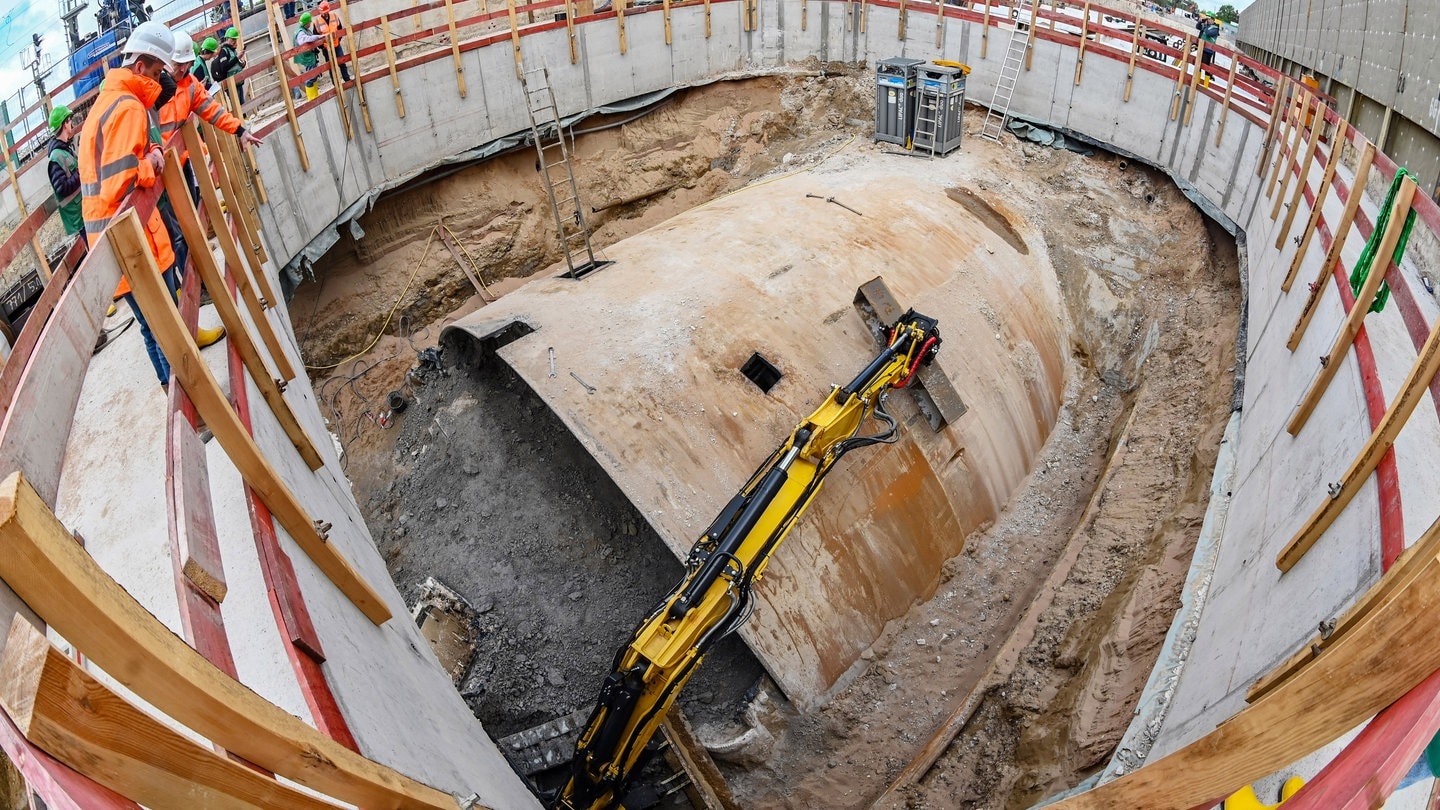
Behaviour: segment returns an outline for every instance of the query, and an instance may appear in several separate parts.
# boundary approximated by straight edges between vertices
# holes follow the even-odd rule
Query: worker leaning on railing
[[[84,239],[84,220],[81,208],[81,183],[79,173],[79,164],[75,143],[82,122],[66,105],[57,104],[52,109],[49,121],[52,136],[48,146],[48,177],[59,204],[59,211],[66,234]]]
[[[168,140],[193,114],[224,132],[238,136],[242,144],[261,145],[262,140],[246,129],[241,120],[228,112],[221,103],[211,97],[201,82],[190,71],[196,59],[191,38],[182,32],[175,32],[171,71],[176,83],[176,94],[159,110],[159,129],[161,142]],[[198,203],[198,188],[189,159],[188,150],[181,148],[181,156],[184,161],[184,172],[192,194],[192,202]]]

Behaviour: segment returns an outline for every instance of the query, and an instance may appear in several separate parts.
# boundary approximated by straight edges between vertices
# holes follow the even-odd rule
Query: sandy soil
[[[1016,808],[1082,779],[1105,761],[1122,733],[1167,627],[1205,506],[1211,468],[1228,410],[1239,298],[1234,249],[1163,176],[1104,155],[1093,157],[967,137],[964,159],[980,164],[975,189],[1029,224],[1017,235],[994,223],[999,238],[1043,239],[1064,295],[1073,348],[1062,415],[1026,485],[993,525],[967,539],[966,552],[948,563],[937,596],[892,624],[827,706],[803,716],[781,698],[742,648],[716,655],[707,668],[718,680],[691,684],[686,703],[706,741],[728,740],[750,729],[759,743],[727,758],[726,777],[746,807],[858,807],[871,805],[952,714],[961,732],[920,780],[883,797],[883,806]],[[481,305],[453,261],[428,240],[441,218],[483,262],[486,280],[530,276],[555,259],[531,153],[516,153],[385,200],[366,221],[364,242],[341,241],[291,305],[312,371],[347,451],[348,469],[382,551],[406,597],[430,574],[469,597],[479,614],[481,654],[461,687],[472,707],[497,736],[561,715],[589,701],[615,645],[680,570],[657,537],[641,544],[608,541],[649,531],[623,497],[523,384],[498,367],[405,382],[419,350],[434,344],[439,324]],[[645,119],[581,137],[579,159],[583,197],[593,205],[674,186],[638,202],[608,209],[591,220],[603,246],[769,172],[805,165],[862,131],[845,120],[868,118],[872,78],[856,74],[829,78],[762,79],[688,92]],[[376,425],[391,389],[416,400],[388,430]],[[346,359],[371,341],[384,322],[387,333],[361,360]],[[654,549],[631,560],[616,555],[625,546]],[[583,657],[560,655],[585,638]],[[566,563],[540,566],[536,555]]]

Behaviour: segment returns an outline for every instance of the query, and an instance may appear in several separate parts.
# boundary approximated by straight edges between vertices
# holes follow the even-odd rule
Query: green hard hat
[[[218,46],[219,44],[215,37],[211,36],[206,38],[201,45],[201,52],[214,52],[218,50]]]
[[[68,107],[62,104],[57,104],[52,108],[49,119],[50,129],[55,132],[58,132],[67,120],[71,117],[72,113]]]
[[[309,26],[312,21],[312,17],[309,12],[305,12],[301,14],[299,22],[301,26]]]
[[[226,39],[238,40],[240,37],[240,33],[238,28],[232,26],[226,31],[225,36]]]

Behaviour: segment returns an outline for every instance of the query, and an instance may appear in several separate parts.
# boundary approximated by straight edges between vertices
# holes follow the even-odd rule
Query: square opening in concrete
[[[746,362],[740,370],[745,376],[767,394],[783,376],[779,369],[756,351]]]

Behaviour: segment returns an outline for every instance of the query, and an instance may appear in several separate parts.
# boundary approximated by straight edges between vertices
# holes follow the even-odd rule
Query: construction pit
[[[421,615],[457,596],[461,640],[441,652],[465,700],[496,740],[590,709],[616,648],[681,575],[680,557],[747,475],[824,395],[873,356],[875,343],[851,303],[858,287],[879,275],[902,305],[941,319],[940,364],[969,411],[937,434],[904,391],[891,396],[901,441],[847,457],[757,586],[759,606],[746,628],[711,654],[678,702],[736,807],[1021,807],[1077,783],[1106,764],[1128,723],[1172,617],[1202,518],[1221,434],[1231,410],[1241,295],[1236,244],[1160,172],[1111,154],[976,138],[981,114],[967,113],[962,150],[943,159],[919,160],[871,140],[872,74],[818,63],[804,70],[690,88],[643,112],[588,119],[575,137],[574,167],[595,243],[613,264],[580,280],[563,278],[547,199],[529,146],[456,171],[437,172],[382,198],[362,220],[363,238],[343,233],[290,302],[298,337],[361,507],[397,586]],[[767,394],[739,371],[758,352],[784,375]],[[489,290],[476,291],[461,268],[469,260]]]

